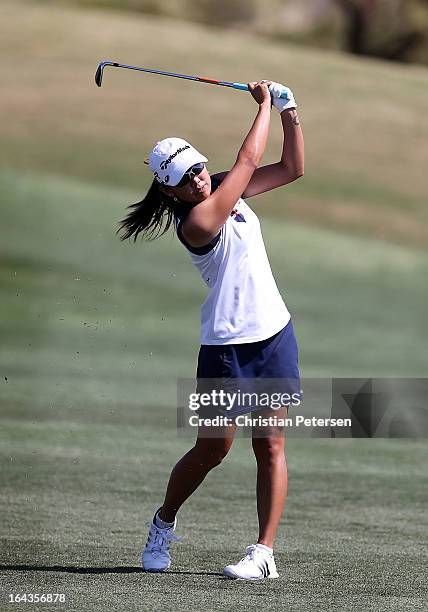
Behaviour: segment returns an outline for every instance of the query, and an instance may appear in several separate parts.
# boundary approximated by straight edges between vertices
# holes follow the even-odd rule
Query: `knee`
[[[252,440],[252,445],[256,460],[265,462],[274,463],[285,458],[284,451],[284,440],[283,436],[275,436],[273,437],[254,437]]]
[[[199,441],[195,444],[194,450],[196,455],[197,461],[208,469],[212,469],[220,464],[226,456],[229,450],[231,445],[227,443],[214,443],[204,440],[203,443]]]

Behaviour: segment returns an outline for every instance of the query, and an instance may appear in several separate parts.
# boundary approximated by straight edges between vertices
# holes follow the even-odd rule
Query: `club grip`
[[[237,89],[242,90],[248,91],[248,86],[246,84],[240,83],[233,83],[233,88]]]
[[[248,92],[248,87],[246,84],[240,83],[234,83],[232,84],[233,88],[241,90],[247,90]],[[280,98],[287,99],[288,99],[287,93],[284,91],[283,93],[282,91]]]

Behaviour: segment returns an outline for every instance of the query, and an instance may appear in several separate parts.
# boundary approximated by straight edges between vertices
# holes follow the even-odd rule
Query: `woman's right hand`
[[[271,95],[269,89],[270,81],[263,80],[258,82],[252,82],[248,83],[248,88],[252,96],[256,102],[260,105],[264,103],[268,103],[271,104]]]

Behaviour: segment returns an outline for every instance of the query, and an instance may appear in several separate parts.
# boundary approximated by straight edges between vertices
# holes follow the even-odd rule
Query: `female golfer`
[[[236,161],[230,171],[210,176],[205,164],[208,160],[187,142],[178,138],[167,138],[157,143],[150,155],[149,166],[155,176],[145,199],[131,206],[131,211],[121,223],[122,239],[136,238],[140,232],[149,238],[164,232],[174,222],[178,236],[210,290],[201,310],[201,345],[198,358],[197,377],[199,390],[206,389],[207,380],[228,382],[270,379],[287,381],[289,396],[300,391],[296,341],[289,313],[279,293],[268,262],[258,219],[243,199],[286,185],[303,175],[304,155],[303,138],[292,91],[277,83],[261,81],[247,84],[252,96],[258,105],[257,115],[238,153]],[[255,419],[252,429],[252,445],[257,464],[257,503],[259,530],[257,543],[247,547],[245,557],[235,565],[228,565],[223,573],[230,578],[253,580],[278,577],[273,554],[274,540],[287,494],[287,469],[284,450],[284,423],[290,401],[273,411],[271,406],[228,406],[223,412],[228,418],[224,425],[214,428],[201,423],[195,444],[173,468],[162,505],[154,516],[141,560],[145,571],[162,572],[171,566],[170,543],[175,540],[176,514],[182,505],[202,482],[210,470],[219,465],[231,447],[236,429],[235,416],[252,412],[250,416],[271,416],[267,425]],[[267,143],[272,103],[280,113],[284,138],[280,162],[259,167]]]

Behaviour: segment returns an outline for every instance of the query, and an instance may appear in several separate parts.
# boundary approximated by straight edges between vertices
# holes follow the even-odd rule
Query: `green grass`
[[[220,574],[225,564],[240,557],[245,544],[255,539],[257,525],[253,488],[255,470],[249,440],[238,439],[222,466],[215,471],[181,511],[178,531],[185,539],[174,547],[174,568],[164,576],[140,574],[137,559],[146,534],[145,524],[160,501],[165,480],[172,463],[187,449],[188,443],[176,439],[173,427],[164,425],[171,417],[171,409],[159,409],[155,418],[122,409],[120,423],[90,423],[90,405],[85,418],[72,414],[61,423],[53,419],[3,420],[1,433],[2,489],[2,538],[3,600],[8,592],[64,592],[68,601],[61,610],[202,610],[247,609],[256,603],[265,610],[330,610],[345,611],[423,610],[426,593],[423,547],[426,500],[425,443],[387,440],[352,441],[291,440],[288,444],[290,495],[275,547],[281,578],[264,584],[247,584],[225,581]],[[27,609],[16,604],[9,609]]]
[[[7,604],[9,592],[65,592],[68,603],[50,610],[222,610],[227,609],[412,611],[425,609],[423,538],[426,531],[426,447],[422,440],[289,440],[290,494],[275,550],[282,579],[264,584],[239,584],[221,580],[222,566],[239,558],[256,533],[254,486],[255,468],[248,439],[238,439],[231,453],[180,513],[179,531],[186,539],[174,548],[174,570],[166,576],[146,576],[138,571],[138,556],[152,513],[161,500],[169,470],[191,441],[176,436],[176,378],[194,376],[199,332],[199,306],[206,292],[183,247],[170,235],[150,244],[123,244],[115,237],[116,222],[148,186],[148,169],[141,163],[155,140],[170,133],[185,136],[210,155],[212,171],[229,167],[255,110],[244,94],[165,79],[146,79],[111,70],[101,91],[92,82],[97,62],[105,57],[239,81],[267,76],[289,81],[296,90],[306,133],[308,165],[304,181],[248,202],[261,216],[264,235],[275,278],[292,314],[299,342],[303,376],[424,377],[427,371],[426,322],[428,255],[424,157],[428,132],[426,70],[351,59],[270,43],[248,35],[219,32],[165,20],[6,1],[2,3],[2,69],[0,179],[2,238],[0,245],[0,569],[3,573],[0,610],[28,610],[30,604]],[[265,161],[275,160],[281,147],[279,122],[275,123]],[[159,52],[158,40],[168,41]]]
[[[1,248],[2,332],[4,357],[3,366],[11,398],[21,402],[26,389],[31,391],[29,401],[46,405],[48,398],[82,406],[90,398],[98,403],[164,404],[173,403],[176,376],[190,377],[194,374],[198,334],[199,306],[206,292],[185,251],[171,235],[150,244],[121,243],[115,235],[116,223],[136,194],[128,191],[108,189],[68,179],[22,175],[10,171],[0,174],[5,236]],[[263,228],[274,272],[294,318],[301,347],[302,372],[307,376],[425,376],[428,361],[423,333],[427,290],[428,255],[424,252],[354,237],[339,236],[329,231],[305,227],[292,222],[275,223],[265,218]],[[252,205],[259,210],[256,198]]]
[[[179,532],[187,537],[175,550],[173,571],[165,576],[147,576],[138,572],[138,554],[146,534],[145,522],[159,503],[170,468],[191,442],[177,436],[175,429],[175,388],[177,376],[193,377],[198,341],[198,307],[205,291],[179,242],[167,237],[151,244],[124,245],[114,236],[114,224],[135,194],[62,178],[5,171],[0,175],[4,237],[0,250],[1,330],[0,434],[3,595],[2,610],[9,592],[65,592],[67,600],[63,610],[139,609],[156,610],[247,609],[257,601],[267,610],[418,610],[423,604],[422,547],[426,481],[424,466],[426,448],[422,441],[289,440],[290,496],[276,547],[282,578],[264,585],[243,585],[222,580],[222,566],[241,557],[244,546],[256,537],[256,518],[253,486],[255,471],[248,439],[238,439],[229,457],[181,511]],[[263,221],[264,234],[281,291],[288,297],[300,342],[302,370],[306,376],[422,376],[426,370],[426,344],[420,332],[425,323],[427,253],[289,223]],[[14,610],[27,609],[14,603]]]

